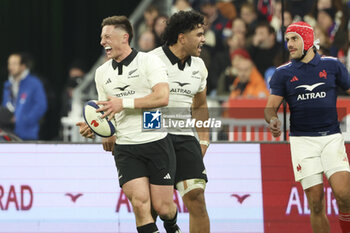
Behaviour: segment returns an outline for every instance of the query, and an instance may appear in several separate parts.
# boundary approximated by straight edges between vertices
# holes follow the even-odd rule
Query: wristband
[[[273,116],[272,118],[271,116],[270,123],[275,120],[277,120],[279,119],[275,116]]]
[[[202,145],[204,145],[208,147],[210,145],[209,141],[205,140],[201,140],[198,142]]]
[[[127,98],[122,100],[122,104],[124,109],[126,108],[130,109],[134,109],[135,108],[134,103],[134,99],[132,98]]]

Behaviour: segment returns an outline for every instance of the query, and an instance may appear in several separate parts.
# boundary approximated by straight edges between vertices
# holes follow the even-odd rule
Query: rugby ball
[[[115,130],[114,117],[110,122],[107,117],[104,118],[100,117],[104,114],[103,110],[102,112],[96,112],[96,111],[99,107],[101,107],[96,104],[97,100],[90,100],[84,104],[83,111],[83,116],[85,121],[92,131],[96,134],[102,137],[108,137],[112,136],[115,132]]]

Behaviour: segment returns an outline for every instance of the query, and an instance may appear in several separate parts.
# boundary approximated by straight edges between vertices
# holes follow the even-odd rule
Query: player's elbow
[[[165,95],[161,95],[163,96],[159,99],[159,104],[160,106],[158,107],[164,107],[168,105],[169,101],[169,94]]]
[[[170,95],[169,87],[167,83],[165,84],[161,83],[163,84],[158,84],[156,88],[152,91],[154,91],[154,99],[156,100],[157,104],[156,108],[157,107],[163,107],[168,105],[169,101],[169,93]]]
[[[163,88],[162,88],[159,94],[160,94],[159,97],[159,101],[160,107],[164,107],[168,105],[169,101],[169,97],[170,91],[169,93],[169,88],[168,86]]]

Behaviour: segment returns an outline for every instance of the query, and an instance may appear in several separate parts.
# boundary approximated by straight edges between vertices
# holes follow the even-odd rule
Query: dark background
[[[28,52],[32,54],[35,60],[35,65],[33,69],[33,73],[37,74],[43,81],[46,88],[49,104],[49,108],[42,125],[41,139],[48,140],[57,139],[60,122],[59,114],[61,103],[61,94],[68,75],[67,73],[69,64],[76,59],[82,59],[90,68],[102,53],[102,48],[99,43],[101,30],[100,25],[103,18],[114,15],[124,15],[129,16],[139,4],[140,0],[0,0],[0,87],[1,99],[3,85],[7,78],[7,59],[10,54],[14,52]]]

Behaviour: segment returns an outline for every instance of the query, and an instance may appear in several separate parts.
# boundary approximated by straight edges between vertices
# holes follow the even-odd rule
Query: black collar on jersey
[[[318,65],[318,64],[320,60],[320,55],[317,53],[315,53],[315,55],[313,59],[309,62],[308,63],[304,63],[298,60],[294,59],[292,59],[292,63],[297,67],[295,68],[299,68],[304,64],[310,64],[314,66]]]
[[[112,62],[112,66],[114,70],[118,67],[118,75],[121,75],[122,73],[122,67],[123,65],[128,66],[133,60],[136,56],[138,52],[134,49],[132,49],[132,52],[124,59],[120,62],[119,63],[113,59]]]
[[[186,59],[184,63],[182,63],[180,59],[174,54],[172,52],[169,48],[168,46],[164,45],[162,48],[164,52],[173,65],[177,63],[180,70],[184,70],[186,64],[187,62],[190,67],[191,65],[191,56],[190,56]]]

